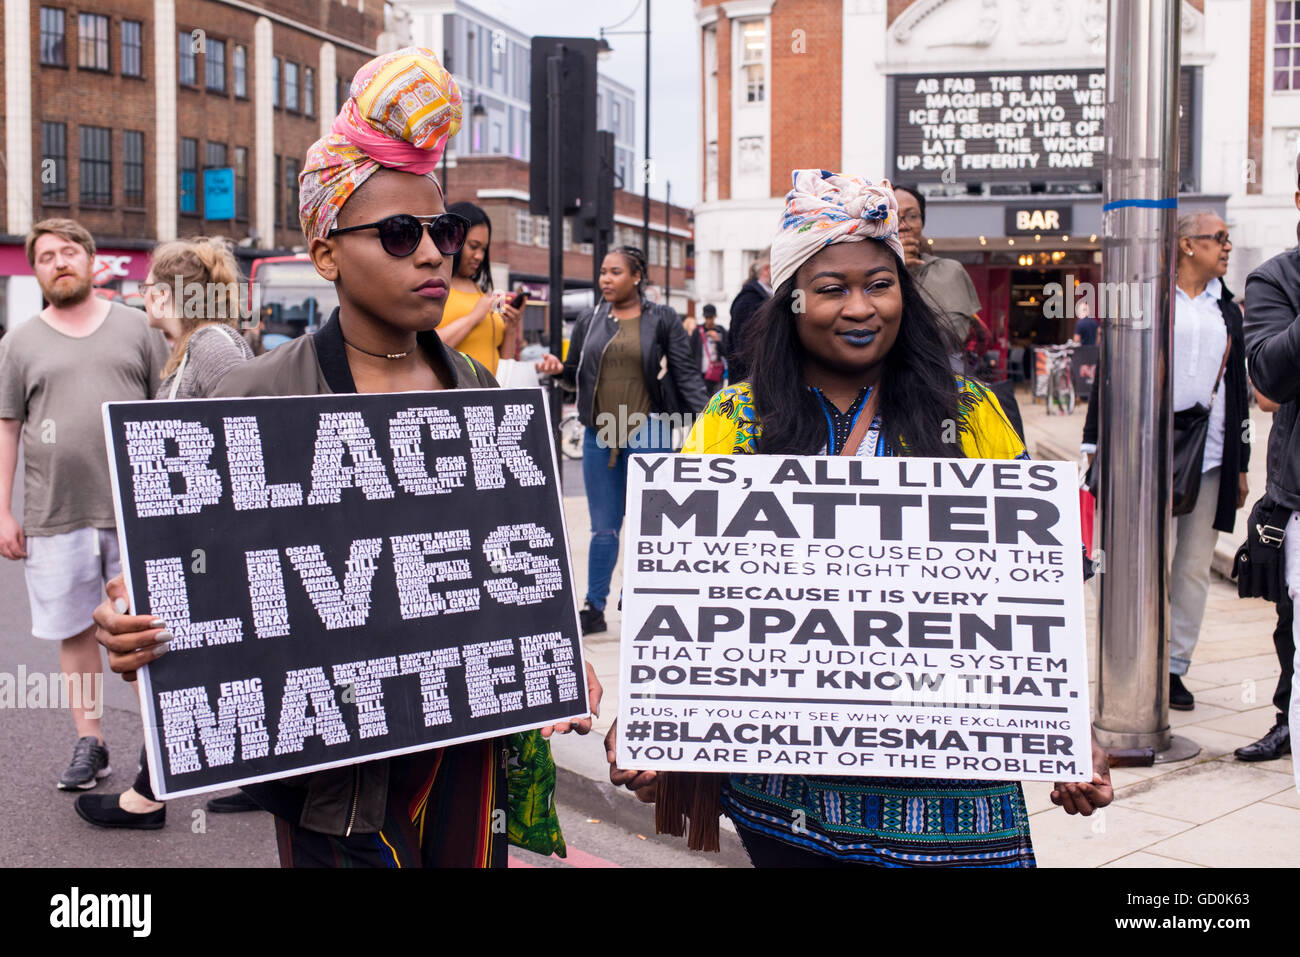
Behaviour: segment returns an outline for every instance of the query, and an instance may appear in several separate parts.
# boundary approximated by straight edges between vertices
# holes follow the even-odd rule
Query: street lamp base
[[[1170,746],[1173,737],[1168,726],[1153,732],[1139,732],[1117,731],[1104,728],[1094,722],[1093,729],[1096,740],[1101,746],[1109,751],[1127,751],[1143,749],[1152,749],[1158,754]]]
[[[1169,745],[1166,749],[1156,751],[1154,760],[1156,765],[1174,763],[1192,758],[1201,752],[1201,746],[1189,738],[1172,734]]]

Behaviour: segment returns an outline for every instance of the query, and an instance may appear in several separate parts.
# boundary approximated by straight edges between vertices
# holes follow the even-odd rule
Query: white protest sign
[[[1077,474],[1074,463],[890,458],[634,455],[629,468],[617,761],[627,769],[1020,780],[1090,780],[1092,774]]]

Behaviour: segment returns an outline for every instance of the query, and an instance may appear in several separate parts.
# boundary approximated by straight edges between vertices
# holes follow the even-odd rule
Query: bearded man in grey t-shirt
[[[105,582],[120,572],[115,520],[100,407],[105,402],[152,399],[168,351],[162,335],[148,327],[145,314],[91,294],[95,245],[89,233],[72,219],[49,219],[36,224],[28,235],[25,250],[49,306],[0,340],[0,555],[11,560],[24,559],[34,637],[60,642],[60,667],[78,736],[71,764],[57,782],[62,790],[87,790],[109,773],[108,753],[100,729],[103,675],[91,614],[102,599]],[[20,437],[24,455],[24,504],[21,524],[12,514],[12,495]]]

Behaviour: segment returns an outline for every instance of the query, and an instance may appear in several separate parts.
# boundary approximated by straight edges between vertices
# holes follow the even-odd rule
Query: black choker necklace
[[[394,354],[381,354],[368,351],[357,346],[344,338],[343,340],[346,345],[364,354],[378,358],[384,358],[390,360],[399,360],[409,355],[414,349],[403,352]]]

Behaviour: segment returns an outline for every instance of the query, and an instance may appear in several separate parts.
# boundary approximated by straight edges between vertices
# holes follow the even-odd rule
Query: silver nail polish
[[[149,624],[149,628],[166,628],[166,623],[161,619],[153,619]]]
[[[156,636],[156,642],[163,643],[170,642],[175,636],[169,631],[164,630]]]
[[[114,611],[119,614],[125,614],[128,609],[128,605],[125,599],[121,598],[114,599],[113,605]]]

